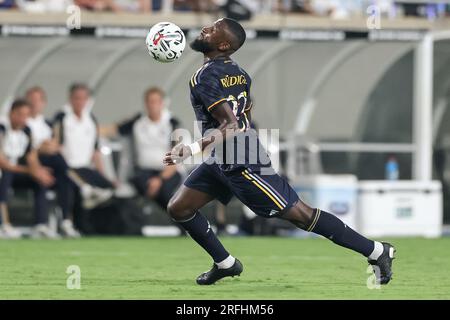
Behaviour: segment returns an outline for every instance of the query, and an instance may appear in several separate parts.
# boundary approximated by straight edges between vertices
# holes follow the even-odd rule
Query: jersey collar
[[[221,61],[225,63],[226,62],[230,62],[233,60],[229,57],[221,56],[220,56],[213,58],[208,60],[208,61],[204,62],[206,63],[204,64],[217,61]]]

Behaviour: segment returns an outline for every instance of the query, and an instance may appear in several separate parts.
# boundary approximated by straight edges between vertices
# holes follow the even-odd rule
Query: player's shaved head
[[[229,40],[231,47],[233,51],[237,51],[244,43],[246,39],[246,33],[242,25],[235,20],[230,18],[223,18],[222,20],[224,23],[226,27],[226,31],[229,36],[230,36]]]

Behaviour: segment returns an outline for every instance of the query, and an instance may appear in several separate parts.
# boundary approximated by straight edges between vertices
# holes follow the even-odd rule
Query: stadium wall
[[[310,98],[314,97],[315,107],[304,133],[312,139],[321,141],[412,142],[413,67],[414,51],[421,33],[439,29],[450,29],[446,20],[432,23],[426,20],[408,19],[382,22],[396,32],[382,34],[382,39],[367,31],[364,18],[344,21],[286,15],[287,16],[257,17],[246,25],[250,35],[247,45],[234,57],[253,77],[253,92],[255,103],[255,118],[260,128],[279,128],[283,137],[290,135],[298,124],[299,111]],[[159,85],[168,91],[170,109],[180,118],[187,129],[193,130],[193,114],[189,103],[188,82],[191,75],[202,62],[200,56],[187,49],[182,59],[173,65],[157,64],[149,58],[140,35],[148,25],[161,20],[177,20],[191,38],[201,25],[211,22],[216,17],[188,14],[165,16],[119,15],[83,13],[83,27],[96,26],[95,30],[81,30],[93,34],[46,36],[18,35],[23,29],[10,28],[15,25],[62,26],[67,15],[34,15],[30,21],[30,15],[0,12],[3,36],[0,40],[0,51],[2,55],[0,62],[0,97],[5,100],[11,91],[20,96],[28,86],[39,84],[49,92],[49,106],[47,112],[49,116],[61,108],[66,100],[68,85],[74,81],[87,81],[97,90],[94,111],[101,123],[111,123],[138,112],[142,106],[142,93],[148,86]],[[447,108],[450,94],[450,40],[435,43],[434,64],[434,98],[436,114],[434,140],[438,148],[448,145],[450,113]],[[322,157],[325,171],[331,173],[352,172],[364,179],[383,179],[385,155],[343,154],[329,154]],[[411,154],[399,155],[402,179],[411,179]],[[409,31],[413,33],[395,34],[398,30]],[[126,29],[115,29],[110,26],[118,26]]]

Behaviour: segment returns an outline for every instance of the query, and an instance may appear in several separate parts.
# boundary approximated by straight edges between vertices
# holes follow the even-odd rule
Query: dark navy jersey
[[[195,72],[190,81],[191,97],[191,101],[197,120],[202,122],[202,133],[204,134],[206,130],[219,127],[219,123],[214,119],[210,113],[215,107],[223,102],[227,102],[238,120],[242,115],[245,109],[251,105],[250,94],[251,79],[248,74],[233,61],[224,57],[220,57],[206,62],[202,67]]]
[[[250,96],[251,78],[238,64],[229,58],[219,57],[208,61],[194,73],[190,80],[191,102],[198,122],[201,127],[201,131],[203,135],[209,130],[217,128],[219,124],[211,114],[215,107],[226,102],[238,120],[247,116],[243,113],[252,107]],[[212,155],[221,170],[230,171],[240,167],[248,167],[252,165],[269,164],[268,156],[260,145],[258,138],[255,130],[250,130],[237,134],[234,139],[230,139],[220,146],[216,146],[213,151]],[[262,154],[265,159],[260,159]]]

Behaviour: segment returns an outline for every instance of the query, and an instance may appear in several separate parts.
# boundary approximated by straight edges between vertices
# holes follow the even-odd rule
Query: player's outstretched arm
[[[238,121],[227,103],[225,102],[214,107],[211,114],[220,124],[216,131],[206,136],[190,145],[179,144],[174,147],[171,151],[167,153],[163,161],[167,165],[173,165],[180,162],[189,157],[204,150],[209,146],[213,146],[233,136],[242,130],[239,125]],[[216,133],[220,132],[220,134]]]

